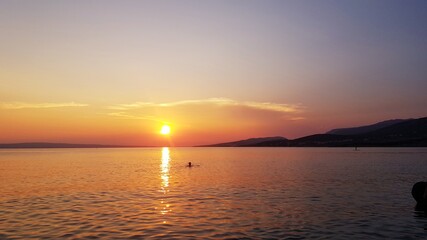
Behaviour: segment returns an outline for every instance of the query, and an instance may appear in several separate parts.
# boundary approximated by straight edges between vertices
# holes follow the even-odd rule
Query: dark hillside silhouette
[[[317,134],[291,140],[283,139],[262,141],[260,142],[249,144],[245,144],[246,147],[427,147],[427,116],[426,118],[403,120],[394,120],[382,122],[390,126],[385,126],[381,124],[382,126],[376,130],[373,130],[366,133],[360,134],[339,135],[335,134]],[[240,147],[240,145],[234,145],[227,143],[223,144],[207,145],[214,147]],[[233,143],[238,143],[238,141]]]
[[[222,143],[211,145],[202,145],[199,147],[205,147],[203,146],[212,147],[236,147],[255,146],[262,146],[263,143],[270,142],[280,142],[280,143],[288,141],[286,138],[278,136],[274,137],[254,138],[230,142]]]
[[[413,119],[392,119],[394,120],[389,120],[380,122],[370,125],[356,127],[348,128],[344,128],[334,129],[327,132],[326,133],[326,134],[345,135],[355,135],[367,133],[387,127],[392,126],[392,125],[407,121]]]

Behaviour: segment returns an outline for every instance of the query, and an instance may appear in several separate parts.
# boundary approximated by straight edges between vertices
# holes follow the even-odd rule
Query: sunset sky
[[[168,142],[176,146],[187,146],[243,139],[251,137],[280,136],[295,138],[310,134],[326,132],[332,128],[362,125],[395,118],[415,118],[427,116],[427,1],[396,0],[276,1],[263,0],[161,1],[40,1],[0,0],[0,143],[44,141],[49,142],[119,144],[161,146]],[[164,123],[171,126],[171,134],[167,136],[158,133]]]

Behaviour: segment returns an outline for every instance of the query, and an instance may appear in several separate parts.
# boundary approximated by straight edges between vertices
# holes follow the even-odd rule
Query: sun
[[[170,126],[166,125],[163,125],[160,131],[161,134],[164,135],[168,135],[170,134],[171,130]]]

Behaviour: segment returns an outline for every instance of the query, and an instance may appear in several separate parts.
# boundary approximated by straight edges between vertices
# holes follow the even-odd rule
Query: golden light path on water
[[[168,214],[166,213],[171,212],[170,205],[165,201],[167,193],[169,192],[169,180],[170,160],[170,152],[168,147],[163,147],[162,150],[162,155],[160,169],[160,176],[162,181],[161,184],[161,191],[164,195],[164,198],[161,199],[161,203],[160,212],[163,215]],[[164,224],[167,221],[163,221]]]
[[[162,188],[164,192],[167,191],[167,187],[169,186],[169,165],[170,157],[169,148],[167,147],[163,147],[162,150],[161,170]]]

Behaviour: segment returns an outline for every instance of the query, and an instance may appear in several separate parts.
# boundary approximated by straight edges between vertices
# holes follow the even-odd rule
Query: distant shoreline
[[[172,147],[172,146],[140,146],[104,145],[99,145],[95,146],[90,144],[65,144],[71,146],[65,146],[61,144],[61,146],[55,146],[55,143],[49,143],[53,145],[47,146],[21,146],[27,143],[20,143],[18,144],[0,144],[0,150],[5,149],[109,149],[132,148],[153,148]],[[173,146],[175,148],[341,148],[345,148],[354,149],[354,147],[350,146]],[[359,151],[363,149],[372,148],[426,148],[427,146],[360,146],[354,151]],[[82,145],[80,146],[74,146],[76,145]]]
[[[91,144],[81,144],[59,143],[30,142],[26,143],[14,143],[0,144],[0,149],[32,149],[51,148],[49,149],[56,148],[139,148],[156,147],[154,146],[135,146],[117,145],[113,145]]]

